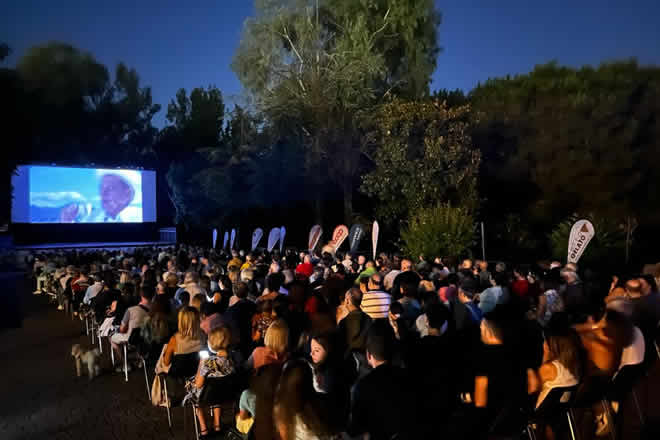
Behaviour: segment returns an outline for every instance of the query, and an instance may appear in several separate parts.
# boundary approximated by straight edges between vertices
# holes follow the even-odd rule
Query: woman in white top
[[[543,362],[537,371],[528,368],[528,390],[529,394],[534,394],[538,393],[536,408],[538,408],[548,394],[553,388],[573,386],[577,384],[580,374],[580,346],[578,337],[572,330],[561,334],[548,335],[543,344]]]
[[[543,362],[538,370],[528,369],[528,394],[538,394],[535,407],[537,410],[552,389],[577,385],[580,377],[580,349],[579,340],[575,332],[571,331],[566,333],[546,336],[543,346]],[[554,435],[551,425],[547,423],[543,430],[538,431],[544,433],[546,438],[553,439]]]

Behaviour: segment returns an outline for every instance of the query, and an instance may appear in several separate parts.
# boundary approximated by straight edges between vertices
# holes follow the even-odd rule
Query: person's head
[[[366,262],[366,257],[363,255],[359,255],[357,261],[359,265],[363,266]]]
[[[305,426],[312,434],[313,438],[327,438],[333,433],[327,420],[328,408],[322,405],[314,388],[313,371],[304,360],[295,360],[287,363],[282,372],[275,396],[275,416],[278,423],[291,427],[295,426],[297,417],[301,419]],[[295,437],[291,434],[290,438]]]
[[[312,337],[310,343],[310,354],[312,361],[315,366],[319,366],[323,364],[331,354],[331,340],[329,335],[323,334],[319,334]]]
[[[166,278],[166,283],[168,287],[173,288],[177,286],[178,282],[178,278],[175,273],[169,272]]]
[[[203,302],[200,307],[200,314],[201,318],[205,318],[210,316],[216,313],[216,306],[217,305],[212,302]]]
[[[344,301],[345,305],[350,309],[348,310],[354,310],[359,309],[362,300],[363,292],[358,288],[354,287],[350,289],[345,293]]]
[[[410,297],[412,298],[416,296],[417,292],[417,285],[416,283],[406,282],[402,282],[400,286],[401,294],[405,297]]]
[[[176,271],[176,263],[174,259],[172,258],[168,260],[167,264],[167,268],[168,272],[175,273]]]
[[[637,278],[633,278],[629,280],[628,280],[625,285],[625,290],[627,294],[633,296],[633,297],[637,297],[642,295],[642,286],[640,280]]]
[[[577,378],[579,378],[581,358],[580,351],[580,340],[574,331],[570,330],[547,334],[543,346],[544,351],[543,362],[549,362],[557,360],[572,373]]]
[[[451,316],[449,311],[445,305],[440,303],[434,303],[429,306],[426,311],[426,315],[428,320],[428,324],[430,329],[434,329],[438,335],[445,333],[448,327],[448,323]]]
[[[654,292],[657,292],[657,286],[655,278],[650,274],[642,274],[639,278],[641,289],[642,296],[646,296]]]
[[[249,286],[244,282],[238,282],[235,286],[234,291],[234,295],[240,299],[243,299],[248,297],[249,290]]]
[[[178,315],[178,333],[183,337],[189,339],[198,339],[200,331],[200,318],[198,310],[192,307],[183,306]]]
[[[520,280],[525,279],[525,271],[520,267],[514,267],[513,272],[514,277],[518,280]]]
[[[208,347],[213,353],[217,353],[222,350],[226,350],[230,343],[231,339],[231,333],[229,329],[224,326],[220,326],[222,327],[217,327],[210,331],[208,338]]]
[[[199,280],[199,275],[195,272],[191,271],[187,271],[185,275],[184,280],[184,284],[196,284]]]
[[[487,271],[488,267],[488,262],[483,260],[479,260],[479,265],[478,263],[479,270],[483,272]]]
[[[141,301],[145,303],[150,303],[153,298],[155,294],[155,290],[153,286],[151,285],[143,285],[140,289]]]
[[[568,284],[573,284],[578,280],[578,276],[576,272],[567,267],[560,272],[562,279]]]
[[[368,286],[368,290],[382,290],[383,288],[383,278],[381,274],[379,273],[373,273],[369,279]]]
[[[467,303],[472,301],[474,297],[477,290],[475,283],[465,282],[459,286],[458,291],[458,299],[463,303]]]
[[[156,285],[156,294],[158,295],[162,295],[166,294],[166,286],[165,282],[161,281]]]
[[[374,368],[382,364],[391,360],[393,356],[394,341],[395,339],[393,331],[390,325],[381,321],[378,321],[373,323],[368,332],[366,346],[366,354],[368,363]]]
[[[468,270],[472,269],[472,260],[468,259],[464,259],[462,263],[460,268],[464,270]]]
[[[198,294],[194,296],[190,302],[190,305],[200,312],[201,309],[201,304],[205,302],[204,299],[204,295],[202,294]]]
[[[285,321],[281,319],[276,319],[268,328],[265,334],[264,341],[264,345],[272,350],[279,355],[282,355],[288,351],[289,339],[289,330]]]
[[[283,284],[284,280],[284,276],[281,272],[272,273],[267,276],[265,281],[266,287],[270,292],[278,292]]]
[[[402,272],[409,271],[412,269],[412,265],[413,265],[412,261],[410,259],[404,258],[405,259],[401,260],[401,270]]]
[[[498,262],[495,267],[495,271],[499,273],[503,273],[506,272],[507,267],[505,263],[503,262]]]
[[[190,300],[190,293],[186,291],[184,291],[179,295],[179,299],[181,303],[183,306],[187,306],[189,304]]]
[[[508,283],[508,278],[505,272],[495,272],[497,273],[491,275],[490,281],[493,286],[498,286],[503,287],[507,285]]]
[[[265,315],[272,315],[273,311],[273,301],[271,300],[263,300],[265,301],[260,301],[258,304],[258,308],[259,312]]]
[[[564,267],[565,270],[576,272],[578,271],[578,265],[575,263],[567,263]]]

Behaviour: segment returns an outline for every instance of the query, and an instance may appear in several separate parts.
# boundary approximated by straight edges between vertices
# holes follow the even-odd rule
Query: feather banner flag
[[[379,232],[379,225],[377,221],[374,221],[372,228],[372,239],[373,257],[374,262],[376,258],[376,257]]]
[[[323,231],[321,226],[317,224],[317,225],[312,226],[312,227],[309,234],[308,245],[308,249],[311,254],[319,241]]]
[[[286,230],[284,226],[281,226],[280,231],[279,241],[280,245],[279,247],[280,251],[280,254],[282,254],[284,242],[285,234],[286,236]]]
[[[263,229],[261,228],[256,228],[252,236],[252,242],[251,251],[254,251],[258,245],[263,235]]]
[[[280,233],[280,228],[272,228],[269,234],[267,248],[268,252],[272,252],[273,249],[277,243],[279,239]]]

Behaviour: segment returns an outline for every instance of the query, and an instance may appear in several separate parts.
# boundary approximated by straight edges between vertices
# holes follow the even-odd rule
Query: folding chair
[[[213,409],[218,407],[225,408],[230,407],[233,411],[241,393],[246,387],[245,380],[241,374],[237,373],[219,378],[207,378],[199,398],[197,402],[190,402],[193,409],[194,427],[197,440],[199,440],[200,433],[197,418],[197,409],[202,406],[208,406],[210,410],[211,416],[213,416]]]
[[[558,421],[565,415],[567,420],[570,434],[572,440],[577,440],[577,433],[574,415],[573,416],[572,406],[577,394],[578,385],[568,387],[560,387],[554,388],[550,391],[541,404],[534,412],[528,421],[526,431],[530,440],[536,440],[535,425],[542,421],[548,423],[552,423],[547,421]]]
[[[171,400],[167,385],[167,377],[176,380],[184,380],[194,376],[197,371],[199,363],[199,352],[193,352],[193,353],[174,355],[172,358],[171,364],[168,373],[161,373],[164,385],[164,389],[166,397],[167,403],[166,407],[169,427],[172,428],[171,411]]]

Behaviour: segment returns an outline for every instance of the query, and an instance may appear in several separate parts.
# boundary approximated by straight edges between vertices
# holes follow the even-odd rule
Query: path
[[[102,365],[103,373],[90,383],[86,377],[76,378],[73,358],[70,354],[72,345],[76,343],[90,345],[89,338],[85,337],[80,320],[73,320],[47,303],[44,296],[30,296],[23,299],[26,315],[22,328],[0,331],[0,438],[4,440],[33,439],[85,439],[114,440],[123,439],[158,440],[194,438],[192,426],[192,413],[189,409],[184,420],[182,407],[173,409],[173,431],[168,428],[165,408],[155,408],[148,402],[142,369],[129,373],[129,382],[125,383],[123,375],[111,372],[109,354],[105,344]]]

